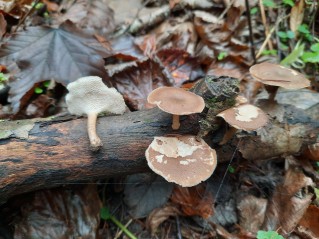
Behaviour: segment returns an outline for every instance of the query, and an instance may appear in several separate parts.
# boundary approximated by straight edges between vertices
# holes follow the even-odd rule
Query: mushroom
[[[225,121],[232,126],[237,129],[240,129],[248,131],[255,130],[262,127],[266,125],[268,121],[268,118],[266,114],[259,108],[253,105],[249,104],[241,104],[241,105],[234,107],[228,109],[219,113],[217,116],[224,118]]]
[[[109,88],[103,83],[101,78],[96,76],[88,76],[80,78],[73,82],[68,84],[67,88],[69,92],[66,96],[66,102],[68,110],[71,114],[78,115],[87,115],[88,119],[87,126],[88,134],[90,142],[91,149],[95,151],[99,150],[102,145],[102,141],[97,134],[96,129],[96,123],[98,114],[105,112],[116,114],[123,114],[126,108],[124,100],[121,94],[114,88]]]
[[[254,65],[249,69],[249,70],[254,79],[263,83],[269,95],[269,100],[274,103],[274,99],[279,86],[288,89],[298,89],[305,88],[310,86],[310,81],[306,78],[300,73],[294,70],[285,67],[280,65],[279,65],[266,62]]]
[[[211,176],[215,169],[217,164],[217,158],[215,150],[209,147],[204,140],[197,141],[195,136],[177,135],[178,136],[156,137],[154,139],[147,149],[145,154],[149,167],[156,173],[162,176],[169,182],[173,182],[182,186],[183,187],[189,187],[194,186],[207,179]]]
[[[172,87],[167,87],[163,86],[165,87],[160,87],[154,90],[149,94],[147,99],[148,103],[157,105],[162,111],[172,114],[173,116],[172,128],[175,130],[179,129],[180,125],[179,119],[180,115],[187,115],[195,113],[201,113],[205,107],[205,103],[203,98],[193,93],[180,88]]]

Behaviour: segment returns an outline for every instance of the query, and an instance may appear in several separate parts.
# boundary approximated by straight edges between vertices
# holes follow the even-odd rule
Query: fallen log
[[[159,136],[172,133],[171,126],[171,115],[155,109],[130,113],[119,116],[102,117],[98,119],[97,130],[103,142],[103,148],[97,152],[92,152],[89,147],[85,118],[63,120],[59,119],[44,121],[29,120],[10,122],[0,122],[0,129],[7,128],[1,134],[8,134],[0,136],[0,187],[0,205],[12,196],[23,193],[36,190],[74,182],[94,180],[108,177],[131,174],[148,170],[144,155],[145,151],[155,136]],[[195,120],[188,120],[182,119],[180,133],[196,134],[198,127]]]

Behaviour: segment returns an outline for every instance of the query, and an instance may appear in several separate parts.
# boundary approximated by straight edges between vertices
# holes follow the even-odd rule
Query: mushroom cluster
[[[97,118],[100,113],[122,114],[126,111],[126,106],[123,98],[121,94],[114,88],[109,88],[103,83],[101,78],[96,76],[89,76],[80,78],[66,86],[69,92],[66,96],[66,102],[68,110],[71,114],[78,115],[87,115],[88,119],[87,125],[87,129],[90,142],[91,149],[95,151],[99,150],[103,145],[101,140],[96,131],[96,124]]]

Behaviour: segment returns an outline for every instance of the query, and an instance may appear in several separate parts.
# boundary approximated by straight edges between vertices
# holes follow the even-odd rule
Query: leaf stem
[[[119,227],[130,239],[136,239],[138,238],[134,236],[121,222],[117,220],[114,216],[110,215],[109,219]]]

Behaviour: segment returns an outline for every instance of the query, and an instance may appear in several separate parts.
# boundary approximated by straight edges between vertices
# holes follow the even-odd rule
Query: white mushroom
[[[102,113],[123,114],[126,108],[124,100],[121,94],[114,88],[109,88],[103,83],[101,78],[96,76],[86,76],[88,77],[83,77],[67,85],[67,88],[69,92],[66,96],[66,102],[68,109],[71,114],[78,115],[87,115],[88,119],[87,127],[91,148],[94,151],[98,150],[102,145],[102,141],[97,134],[96,129],[96,123],[98,114]]]
[[[204,140],[197,141],[196,136],[182,135],[177,136],[161,137],[155,137],[154,139],[147,149],[145,154],[150,168],[156,173],[164,177],[167,181],[176,183],[184,187],[189,187],[194,186],[205,180],[211,176],[215,169],[217,164],[217,158],[215,150],[209,147]]]

